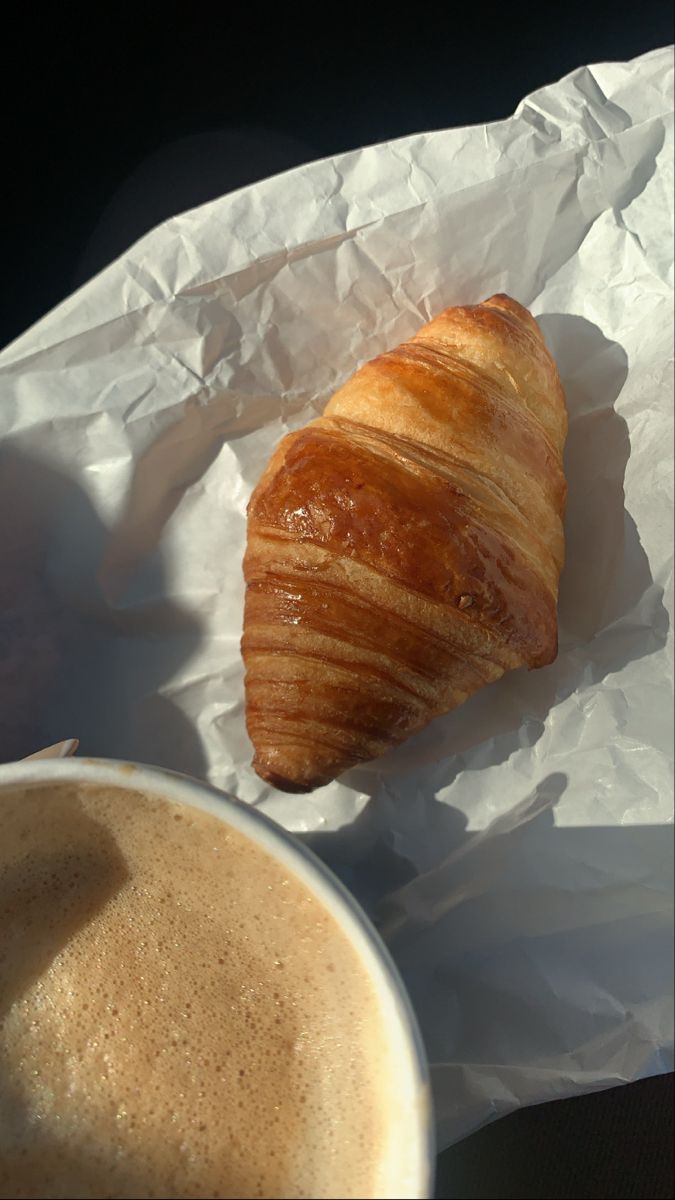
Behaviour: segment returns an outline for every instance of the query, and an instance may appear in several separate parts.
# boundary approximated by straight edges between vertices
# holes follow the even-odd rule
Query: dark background
[[[19,334],[141,234],[169,215],[256,179],[305,161],[421,130],[492,121],[509,116],[523,96],[587,62],[629,59],[673,40],[671,0],[518,4],[455,3],[390,6],[309,7],[300,21],[298,5],[268,10],[257,5],[165,4],[159,7],[140,0],[133,6],[12,6],[13,33],[5,27],[0,55],[3,122],[2,255],[4,278],[0,346]],[[220,138],[203,157],[193,149],[175,171],[147,157],[179,138],[211,132]],[[114,192],[141,167],[133,195],[109,209]],[[104,226],[89,244],[103,217]]]
[[[301,162],[425,129],[488,122],[509,116],[523,96],[585,63],[627,59],[673,41],[673,10],[669,0],[614,3],[503,5],[498,9],[465,0],[460,4],[367,8],[309,9],[301,20],[296,7],[274,11],[274,18],[257,6],[170,5],[102,6],[96,11],[25,8],[14,14],[14,33],[5,28],[2,51],[3,177],[0,198],[3,276],[0,346],[18,335],[152,226],[176,212]],[[508,1117],[441,1156],[437,1194],[443,1197],[672,1197],[672,1076],[589,1097],[545,1106]]]

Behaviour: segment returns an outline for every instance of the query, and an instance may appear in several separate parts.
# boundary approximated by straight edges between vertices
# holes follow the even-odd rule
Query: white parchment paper
[[[256,805],[302,836],[336,869],[380,923],[411,991],[431,1059],[441,1147],[510,1108],[634,1079],[672,1068],[672,444],[673,256],[672,51],[666,48],[629,63],[585,67],[524,100],[513,117],[496,125],[423,134],[311,164],[168,221],[3,352],[0,367],[0,760],[76,734],[85,753],[136,759],[194,773]],[[389,756],[308,797],[286,797],[262,784],[250,769],[239,648],[246,502],[269,454],[283,433],[308,421],[358,364],[401,341],[444,305],[475,302],[503,290],[532,308],[558,361],[569,401],[567,560],[560,596],[560,656],[549,669],[511,674]]]

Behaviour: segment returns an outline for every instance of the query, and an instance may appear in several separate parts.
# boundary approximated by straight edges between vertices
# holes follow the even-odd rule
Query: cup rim
[[[297,837],[259,809],[204,781],[161,767],[129,761],[94,757],[63,759],[28,760],[0,765],[0,792],[11,786],[46,783],[52,780],[102,784],[130,790],[139,790],[200,809],[228,823],[286,865],[333,915],[359,955],[365,968],[383,995],[385,990],[395,1003],[396,1019],[403,1044],[407,1047],[409,1085],[418,1097],[413,1109],[417,1115],[416,1130],[411,1120],[410,1135],[415,1134],[414,1192],[405,1193],[417,1200],[432,1197],[435,1171],[435,1144],[430,1080],[428,1062],[417,1020],[408,993],[390,953],[372,922],[354,896],[320,857]]]

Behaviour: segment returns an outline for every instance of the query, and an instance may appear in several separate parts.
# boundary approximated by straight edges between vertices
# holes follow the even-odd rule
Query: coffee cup
[[[236,1195],[426,1197],[431,1196],[434,1155],[428,1071],[422,1042],[405,988],[383,942],[357,902],[316,855],[260,811],[194,779],[139,764],[86,759],[28,761],[0,767],[0,901],[9,913],[0,931],[0,1075],[10,1082],[0,1085],[0,1195]],[[3,1133],[3,1086],[10,1119]]]

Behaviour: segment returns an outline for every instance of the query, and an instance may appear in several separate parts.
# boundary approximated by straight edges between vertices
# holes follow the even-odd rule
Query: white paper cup
[[[380,1009],[379,1017],[382,1027],[387,1029],[397,1066],[396,1094],[391,1096],[391,1113],[383,1153],[382,1188],[378,1195],[405,1200],[431,1197],[435,1162],[431,1098],[426,1057],[417,1025],[404,985],[381,939],[360,906],[323,862],[297,839],[264,815],[230,796],[196,780],[167,771],[133,763],[73,758],[62,760],[31,760],[0,766],[0,807],[3,789],[57,782],[78,782],[147,792],[210,813],[258,844],[298,878],[338,922],[371,979]]]

